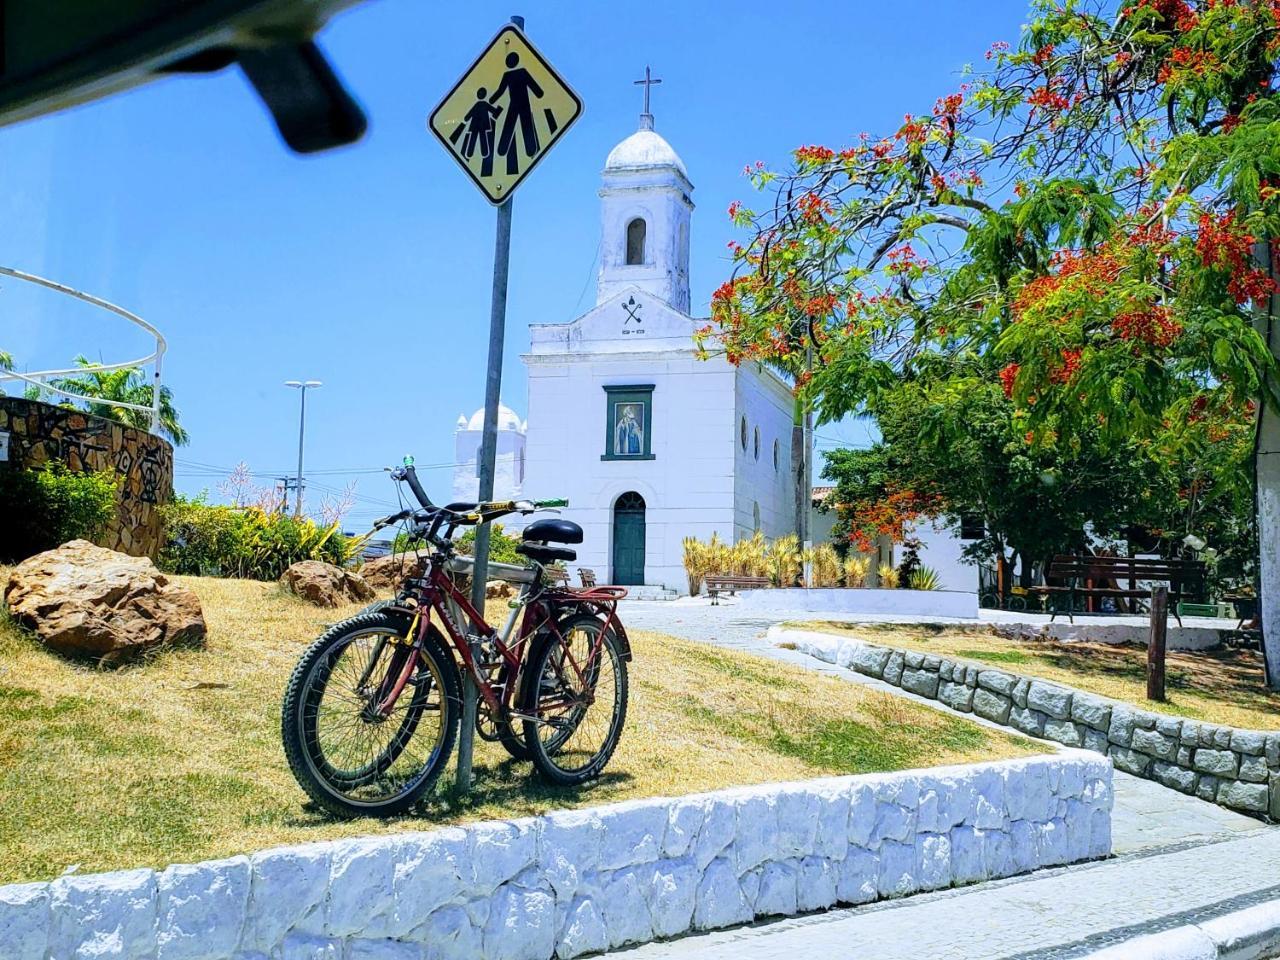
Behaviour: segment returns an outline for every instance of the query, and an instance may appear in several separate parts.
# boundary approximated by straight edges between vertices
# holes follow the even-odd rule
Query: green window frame
[[[652,398],[654,384],[642,385],[610,385],[603,387],[606,394],[606,430],[604,452],[600,460],[653,460],[652,445]],[[624,452],[628,443],[632,448],[632,452]]]

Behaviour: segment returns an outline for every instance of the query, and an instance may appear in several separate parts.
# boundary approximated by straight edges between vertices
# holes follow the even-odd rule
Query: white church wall
[[[735,415],[732,428],[736,473],[734,504],[735,539],[751,536],[756,527],[756,512],[758,507],[760,528],[766,537],[772,538],[795,532],[794,505],[791,470],[791,430],[793,417],[792,398],[789,388],[769,372],[743,365],[737,369],[735,379]],[[747,425],[747,441],[744,449],[741,439],[741,425],[744,417]],[[774,441],[778,443],[778,461],[775,469],[773,454]],[[759,457],[756,457],[755,438],[758,429],[760,438]]]
[[[692,207],[682,187],[670,176],[659,175],[625,185],[607,185],[602,191],[602,241],[600,274],[598,284],[598,302],[604,302],[622,290],[634,285],[648,289],[680,310],[689,310],[687,268],[680,265],[688,263],[689,221]],[[626,263],[628,225],[636,218],[644,219],[646,226],[644,263],[631,265]]]
[[[925,521],[918,525],[912,534],[921,541],[919,555],[922,563],[938,572],[942,590],[976,591],[978,587],[978,566],[965,561],[961,553],[966,543],[949,530]]]
[[[566,496],[571,504],[562,515],[584,526],[584,543],[578,547],[578,566],[593,568],[601,580],[612,579],[613,509],[619,496],[631,490],[640,494],[646,503],[646,582],[684,592],[687,588],[682,559],[684,536],[732,538],[733,458],[730,442],[734,410],[724,399],[732,395],[734,370],[722,360],[698,361],[689,350],[663,357],[638,358],[614,354],[576,355],[571,363],[553,363],[540,356],[526,356],[529,381],[526,494],[534,498]],[[651,460],[604,460],[607,406],[605,386],[652,384]]]

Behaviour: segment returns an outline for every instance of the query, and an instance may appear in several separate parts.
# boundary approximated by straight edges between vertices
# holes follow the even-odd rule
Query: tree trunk
[[[1280,418],[1280,413],[1265,396],[1260,398],[1255,451],[1255,497],[1259,547],[1259,614],[1262,631],[1267,687],[1280,691]],[[1255,313],[1255,324],[1274,357],[1280,358],[1280,318],[1277,314],[1277,294],[1272,293],[1265,308]],[[1272,244],[1263,242],[1255,245],[1254,256],[1275,280],[1280,272],[1272,254]]]

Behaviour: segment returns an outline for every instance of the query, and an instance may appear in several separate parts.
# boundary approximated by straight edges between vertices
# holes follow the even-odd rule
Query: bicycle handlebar
[[[518,512],[529,513],[537,510],[564,507],[568,507],[568,499],[559,498],[537,501],[494,501],[477,503],[471,510],[464,512],[434,505],[427,495],[418,478],[412,457],[407,456],[403,466],[392,470],[392,479],[405,482],[424,511],[430,511],[431,517],[422,516],[416,511],[408,509],[374,522],[374,530],[411,518],[423,523],[435,519],[427,536],[432,539],[442,523],[448,523],[450,527],[459,524],[479,524],[500,515]]]

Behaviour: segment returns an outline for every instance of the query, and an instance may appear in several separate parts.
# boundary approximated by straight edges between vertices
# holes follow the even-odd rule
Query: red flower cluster
[[[991,46],[985,55],[986,60],[990,60],[994,58],[999,54],[1009,50],[1010,44],[1004,41],[996,41]]]
[[[928,127],[924,121],[914,119],[911,114],[905,114],[904,122],[895,135],[895,139],[904,140],[908,143],[922,143],[927,139]]]
[[[1031,58],[1033,63],[1038,66],[1043,66],[1051,60],[1054,54],[1055,48],[1054,44],[1046,44],[1034,53]]]
[[[1070,100],[1064,95],[1052,89],[1050,85],[1044,85],[1034,90],[1026,102],[1032,106],[1045,109],[1054,112],[1060,112],[1070,107]]]
[[[910,490],[889,492],[884,498],[853,505],[850,519],[850,541],[860,552],[869,553],[875,551],[875,540],[884,535],[897,543],[902,540],[905,525],[940,508],[936,499]]]
[[[1157,72],[1157,80],[1162,83],[1167,83],[1177,74],[1192,74],[1200,77],[1219,66],[1220,62],[1215,54],[1209,51],[1195,50],[1177,46],[1172,52],[1168,60],[1163,63]]]
[[[1065,348],[1061,352],[1062,364],[1052,371],[1050,378],[1051,382],[1061,384],[1068,383],[1078,372],[1082,350]]]
[[[739,212],[742,206],[741,201],[735,200],[729,206],[727,212],[730,219],[735,219]]]
[[[1152,346],[1169,347],[1182,332],[1182,325],[1173,319],[1171,309],[1164,305],[1152,305],[1142,309],[1134,310],[1117,315],[1113,320],[1111,326],[1115,335],[1122,339],[1142,342]]]
[[[1222,269],[1229,273],[1228,292],[1238,304],[1265,298],[1276,290],[1275,284],[1266,271],[1253,264],[1251,249],[1256,239],[1242,231],[1236,221],[1236,211],[1233,209],[1220,216],[1206,212],[1200,216],[1196,251],[1206,267]]]
[[[889,261],[886,272],[893,275],[905,273],[915,268],[923,268],[929,266],[928,261],[918,258],[914,250],[909,243],[888,252],[887,257]]]
[[[1014,303],[1015,315],[1020,315],[1059,289],[1065,280],[1077,284],[1087,293],[1101,297],[1119,278],[1123,264],[1114,254],[1105,250],[1098,252],[1058,251],[1051,257],[1051,265],[1057,269],[1057,273],[1037,277],[1028,282],[1019,293]]]
[[[1148,8],[1156,11],[1162,21],[1167,25],[1174,25],[1181,31],[1185,32],[1193,28],[1198,20],[1197,14],[1185,0],[1140,0],[1136,4],[1123,8],[1121,12],[1121,19],[1128,18],[1139,9]]]
[[[1006,397],[1011,399],[1012,397],[1017,377],[1020,369],[1020,365],[1016,363],[1010,363],[1000,370],[999,377]]]
[[[814,192],[808,192],[799,198],[796,202],[802,217],[809,223],[817,223],[822,222],[824,217],[833,213],[833,208],[829,202]]]
[[[827,162],[833,159],[835,155],[834,151],[827,147],[816,145],[800,146],[795,152],[796,160],[802,163],[811,163],[818,164]]]

